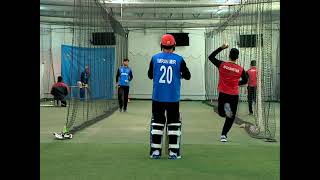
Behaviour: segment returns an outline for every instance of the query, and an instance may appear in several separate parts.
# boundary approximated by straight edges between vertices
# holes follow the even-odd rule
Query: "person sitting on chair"
[[[51,94],[54,96],[54,100],[55,100],[58,106],[59,106],[60,102],[62,107],[66,107],[67,103],[66,101],[66,97],[69,93],[69,89],[67,85],[63,82],[63,79],[60,75],[58,78],[58,82],[53,85],[51,90]]]

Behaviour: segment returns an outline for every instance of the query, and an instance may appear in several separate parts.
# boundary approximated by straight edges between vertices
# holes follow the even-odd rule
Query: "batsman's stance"
[[[151,59],[148,72],[148,77],[153,80],[152,107],[152,116],[150,128],[150,157],[153,159],[157,159],[161,158],[162,142],[162,137],[164,133],[165,124],[167,124],[167,130],[169,142],[168,151],[169,159],[181,159],[180,148],[181,126],[179,107],[181,79],[191,80],[191,75],[183,58],[179,55],[174,53],[176,42],[173,36],[169,34],[163,35],[160,43],[161,47],[161,52],[153,56]]]

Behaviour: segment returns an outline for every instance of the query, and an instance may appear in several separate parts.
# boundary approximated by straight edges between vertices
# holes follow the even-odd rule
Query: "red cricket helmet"
[[[161,39],[161,45],[164,46],[175,46],[176,44],[176,42],[174,36],[170,34],[164,34]]]

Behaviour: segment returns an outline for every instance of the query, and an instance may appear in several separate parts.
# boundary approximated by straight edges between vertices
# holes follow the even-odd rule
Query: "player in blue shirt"
[[[159,159],[161,156],[162,142],[162,138],[164,131],[165,124],[167,123],[169,142],[169,146],[168,150],[169,154],[169,159],[181,159],[180,148],[181,125],[179,108],[180,94],[181,79],[191,80],[191,75],[184,60],[180,55],[173,53],[176,43],[174,37],[169,34],[163,35],[160,43],[162,52],[153,56],[150,62],[148,73],[148,77],[153,80],[152,107],[152,111],[153,117],[152,117],[150,133],[150,157],[154,159]]]
[[[127,107],[129,90],[130,81],[133,79],[133,74],[131,68],[128,67],[129,59],[127,59],[127,58],[123,60],[123,65],[118,69],[116,77],[116,85],[118,89],[118,95],[119,107],[119,111],[122,112],[122,109],[125,113],[127,111]]]
[[[90,76],[90,72],[88,64],[87,66],[86,64],[85,69],[81,74],[80,79],[81,83],[80,90],[80,98],[82,99],[86,98],[85,95],[86,95],[86,91],[88,91],[88,85]]]

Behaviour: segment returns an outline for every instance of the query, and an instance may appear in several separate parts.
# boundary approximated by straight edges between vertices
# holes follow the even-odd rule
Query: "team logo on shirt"
[[[239,73],[240,70],[236,68],[231,67],[224,65],[223,64],[223,68],[234,72]]]
[[[166,59],[157,59],[157,63],[166,64],[176,64],[176,60],[168,59],[170,60]]]

